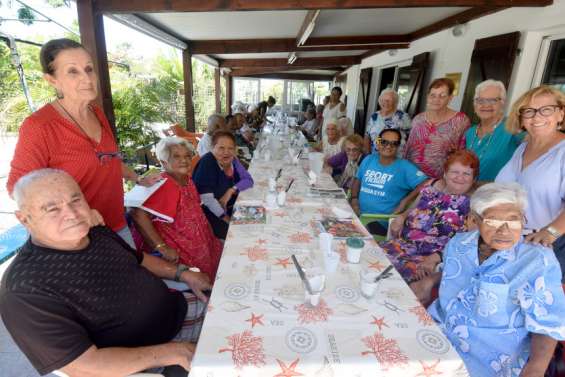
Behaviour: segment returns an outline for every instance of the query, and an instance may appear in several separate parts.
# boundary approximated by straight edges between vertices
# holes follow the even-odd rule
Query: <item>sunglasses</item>
[[[401,142],[399,141],[391,141],[380,138],[378,138],[377,141],[378,144],[383,146],[384,147],[390,146],[392,147],[396,147],[400,146]]]
[[[504,225],[508,226],[509,229],[514,230],[518,230],[522,229],[523,225],[523,220],[501,220],[486,218],[481,218],[482,222],[489,227],[493,228],[498,229],[504,226]]]
[[[96,152],[96,156],[102,165],[106,165],[108,163],[113,159],[123,160],[123,156],[121,152]]]

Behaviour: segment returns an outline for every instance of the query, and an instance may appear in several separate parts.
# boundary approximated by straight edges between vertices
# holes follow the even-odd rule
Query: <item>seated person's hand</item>
[[[201,272],[185,271],[180,275],[180,280],[186,283],[192,290],[195,295],[203,302],[207,302],[208,300],[207,296],[203,292],[203,291],[212,289],[212,285],[209,278],[207,274]]]
[[[530,234],[525,237],[525,241],[530,243],[539,244],[540,244],[546,247],[551,247],[552,245],[556,240],[556,238],[548,231],[545,228]]]
[[[424,257],[423,261],[417,266],[416,277],[417,280],[423,279],[424,277],[429,275],[434,272],[437,265],[441,260],[441,259],[438,253],[435,253]]]
[[[149,187],[161,180],[161,175],[159,172],[155,172],[143,177],[139,180],[138,184],[145,187]]]
[[[223,208],[226,209],[227,209],[227,205],[230,199],[231,199],[235,192],[236,191],[232,189],[234,188],[229,188],[224,194],[218,201]]]
[[[351,206],[357,216],[361,215],[360,214],[360,209],[359,200],[356,198],[355,198],[351,200]]]
[[[177,250],[167,245],[158,248],[158,251],[162,254],[164,259],[175,264],[178,263],[179,257]]]
[[[432,295],[432,290],[435,284],[435,279],[433,279],[431,275],[429,275],[415,282],[410,283],[409,285],[412,290],[422,305],[426,307],[431,303]]]
[[[191,366],[191,362],[195,351],[195,344],[187,342],[178,342],[175,353],[170,356],[172,356],[171,365],[178,365],[182,367],[189,372]]]
[[[391,231],[391,234],[392,238],[398,238],[400,237],[404,221],[404,216],[400,215],[394,218],[389,226]]]
[[[222,215],[222,220],[226,221],[225,222],[229,224],[230,220],[231,220],[230,216],[226,215],[224,215],[223,217]]]
[[[101,225],[105,225],[104,220],[101,214],[95,209],[90,209],[90,216],[89,221],[90,227],[93,227]]]

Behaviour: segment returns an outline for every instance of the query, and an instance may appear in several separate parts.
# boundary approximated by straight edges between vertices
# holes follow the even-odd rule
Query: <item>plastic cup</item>
[[[360,291],[362,296],[368,299],[373,297],[375,294],[378,286],[378,282],[375,282],[375,278],[380,274],[380,272],[369,270],[371,269],[364,269],[360,271]]]
[[[283,206],[285,205],[286,197],[286,192],[284,191],[280,191],[277,195],[276,202],[279,206]]]
[[[324,268],[327,274],[328,273],[333,273],[337,271],[337,268],[339,264],[340,258],[339,254],[335,252],[331,252],[324,254]]]
[[[325,288],[326,276],[322,270],[318,268],[313,268],[305,271],[306,278],[311,286],[312,293],[308,292],[305,286],[305,303],[312,306],[318,306],[321,294]]]
[[[310,152],[308,156],[311,170],[318,175],[322,172],[323,165],[324,161],[324,156],[322,153],[316,152]]]
[[[271,157],[271,153],[268,149],[266,152],[265,150],[264,157],[264,161],[266,162],[270,161]]]
[[[324,255],[325,254],[330,253],[332,250],[332,243],[334,236],[330,233],[323,232],[319,234],[319,245],[320,249]]]
[[[277,208],[277,194],[275,193],[269,193],[266,195],[266,199],[265,199],[267,207],[271,209]]]
[[[275,178],[269,178],[268,185],[270,193],[276,191],[276,182]]]
[[[347,248],[347,252],[346,256],[348,263],[356,264],[359,263],[362,250],[364,246],[364,242],[362,239],[354,237],[349,237],[346,242]]]

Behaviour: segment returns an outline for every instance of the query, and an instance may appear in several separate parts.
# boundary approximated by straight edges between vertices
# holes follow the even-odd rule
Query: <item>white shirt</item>
[[[323,153],[325,158],[328,158],[333,156],[341,152],[344,139],[342,136],[336,144],[331,144],[327,141],[323,142]]]
[[[324,142],[327,140],[326,129],[327,124],[331,119],[335,119],[337,121],[338,118],[345,115],[345,111],[341,111],[340,109],[343,104],[342,102],[338,102],[334,107],[330,107],[330,102],[325,107],[323,113],[323,123],[321,133],[322,131],[322,139]]]
[[[205,154],[211,151],[211,136],[206,133],[204,133],[204,134],[200,140],[197,147],[197,152],[200,157],[201,157]]]

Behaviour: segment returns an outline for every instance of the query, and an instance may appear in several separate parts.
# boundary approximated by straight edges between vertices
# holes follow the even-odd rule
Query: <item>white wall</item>
[[[453,99],[451,105],[455,110],[460,108],[469,70],[475,40],[482,38],[518,31],[522,33],[519,45],[521,52],[515,62],[509,87],[507,104],[511,103],[531,86],[542,40],[545,35],[565,32],[565,0],[555,0],[553,5],[541,8],[514,8],[492,14],[468,23],[466,33],[461,37],[454,37],[449,29],[434,34],[411,43],[410,48],[398,50],[396,56],[390,56],[386,51],[363,60],[361,64],[352,67],[347,71],[348,75],[347,82],[349,92],[357,95],[359,84],[359,75],[360,69],[368,67],[382,67],[403,61],[423,52],[431,52],[431,63],[428,79],[442,77],[447,73],[462,72],[459,95]],[[348,101],[347,111],[349,116],[355,112],[356,98]],[[372,91],[377,89],[373,86]]]

